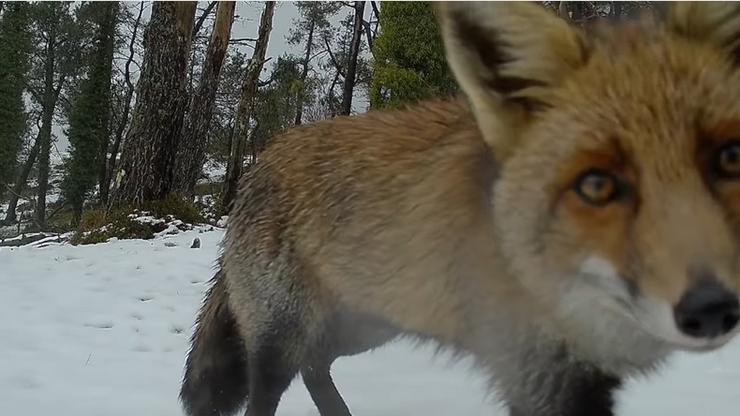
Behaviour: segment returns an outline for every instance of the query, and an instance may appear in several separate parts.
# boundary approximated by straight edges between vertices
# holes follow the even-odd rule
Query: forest
[[[73,244],[141,236],[129,216],[135,210],[174,215],[184,221],[216,224],[228,211],[240,176],[250,169],[272,137],[289,128],[329,118],[399,107],[425,99],[455,95],[457,88],[446,64],[432,4],[427,2],[110,2],[0,2],[0,226],[0,239],[34,231],[60,234],[74,231]],[[575,24],[584,26],[600,19],[624,19],[654,6],[649,2],[543,2],[543,6]]]

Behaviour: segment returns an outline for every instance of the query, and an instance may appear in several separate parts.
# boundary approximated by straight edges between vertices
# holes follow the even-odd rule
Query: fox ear
[[[735,62],[740,64],[740,3],[732,2],[709,1],[710,2],[676,2],[668,11],[666,23],[669,30],[689,38],[714,44],[723,48],[728,51]]]
[[[468,96],[483,136],[499,158],[506,156],[515,143],[511,143],[531,113],[548,106],[551,87],[558,85],[566,75],[586,62],[588,53],[584,40],[579,30],[538,4],[519,2],[444,2],[437,6],[448,63],[464,93]]]

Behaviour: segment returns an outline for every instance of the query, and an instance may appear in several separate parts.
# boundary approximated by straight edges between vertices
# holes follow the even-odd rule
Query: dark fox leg
[[[509,405],[511,416],[614,416],[614,393],[622,383],[617,376],[607,373],[588,363],[573,360],[566,354],[551,356],[538,356],[534,354],[525,355],[527,362],[511,369],[517,373],[509,373],[510,376],[499,380],[505,398]]]
[[[219,416],[232,414],[240,408],[247,398],[248,389],[246,352],[243,341],[238,331],[235,318],[228,306],[227,295],[223,279],[223,273],[219,271],[213,279],[214,283],[208,292],[197,319],[196,329],[191,340],[192,346],[187,357],[185,373],[180,393],[180,397],[187,415],[192,416]]]
[[[330,372],[331,361],[323,361],[312,365],[306,366],[301,369],[301,374],[305,385],[318,409],[321,416],[351,416],[349,409],[338,391],[332,379]]]
[[[398,331],[385,322],[367,315],[353,313],[345,310],[341,310],[334,313],[327,321],[323,336],[313,347],[301,369],[301,374],[305,385],[318,409],[321,416],[351,416],[351,412],[338,390],[331,376],[331,365],[338,357],[359,354],[380,346],[397,336]]]
[[[274,416],[282,395],[298,372],[298,366],[287,359],[284,350],[279,346],[272,346],[266,345],[261,347],[256,351],[247,353],[250,362],[249,371],[249,398],[246,412],[246,416]]]

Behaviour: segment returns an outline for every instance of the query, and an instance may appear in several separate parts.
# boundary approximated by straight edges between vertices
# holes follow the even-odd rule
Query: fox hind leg
[[[281,398],[298,372],[299,366],[290,359],[282,348],[278,346],[267,345],[246,354],[250,363],[248,374],[249,384],[249,396],[247,404],[246,416],[274,416]]]
[[[330,373],[331,361],[327,360],[305,366],[301,370],[301,374],[305,385],[321,416],[352,416],[347,405],[336,388]]]

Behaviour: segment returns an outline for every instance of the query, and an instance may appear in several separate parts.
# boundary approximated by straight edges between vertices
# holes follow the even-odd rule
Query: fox
[[[199,314],[186,364],[180,397],[188,416],[229,415],[246,407],[246,416],[273,416],[287,387],[300,374],[321,416],[347,416],[351,413],[330,376],[335,358],[363,353],[401,337],[432,343],[459,356],[471,357],[511,416],[614,416],[616,391],[630,378],[656,372],[678,351],[705,353],[723,348],[740,329],[740,3],[679,2],[657,16],[600,25],[589,32],[530,2],[441,2],[436,7],[446,59],[460,88],[460,96],[431,100],[395,110],[378,110],[297,127],[273,139],[250,170],[243,176],[222,243],[219,268]]]

